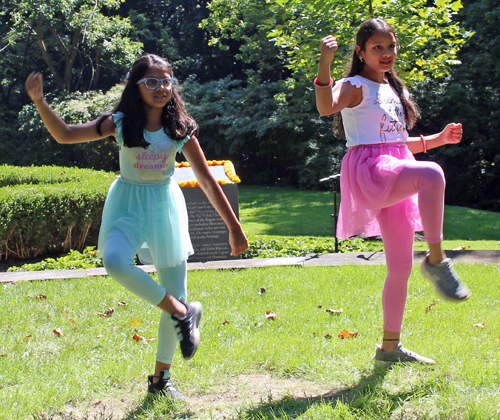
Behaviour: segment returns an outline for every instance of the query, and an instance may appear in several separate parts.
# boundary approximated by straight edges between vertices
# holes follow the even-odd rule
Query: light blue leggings
[[[113,279],[132,292],[155,306],[161,302],[167,293],[178,299],[187,300],[187,267],[186,260],[177,266],[157,270],[160,285],[148,274],[134,265],[134,259],[143,241],[132,244],[121,231],[116,229],[109,232],[105,242],[103,257],[103,262],[107,272]],[[158,335],[157,361],[167,364],[172,364],[178,341],[177,333],[174,322],[168,313],[161,311]],[[158,262],[154,261],[156,267]]]

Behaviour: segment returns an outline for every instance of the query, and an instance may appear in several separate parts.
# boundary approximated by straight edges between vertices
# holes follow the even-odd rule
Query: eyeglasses
[[[157,89],[160,84],[164,86],[164,88],[168,89],[175,85],[177,79],[168,77],[166,78],[160,79],[153,77],[148,77],[142,79],[137,82],[137,85],[144,82],[146,87],[147,88],[151,90]]]

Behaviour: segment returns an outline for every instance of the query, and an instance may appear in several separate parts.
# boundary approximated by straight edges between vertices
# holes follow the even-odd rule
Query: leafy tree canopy
[[[340,47],[335,59],[337,64],[332,67],[333,76],[339,79],[344,72],[341,62],[350,59],[355,32],[361,22],[372,17],[381,17],[394,26],[399,40],[398,67],[401,74],[409,83],[423,80],[429,74],[435,77],[447,74],[451,65],[458,64],[457,51],[473,33],[463,30],[454,18],[462,7],[461,0],[438,0],[431,2],[424,0],[254,0],[213,0],[208,6],[213,13],[202,24],[216,33],[211,43],[223,45],[230,38],[243,41],[239,58],[250,63],[264,52],[267,63],[259,63],[259,69],[264,70],[275,63],[282,63],[297,77],[312,77],[316,72],[319,40],[330,33],[338,38]],[[267,35],[270,46],[262,39],[263,32]]]
[[[31,39],[35,40],[39,50],[59,89],[71,91],[75,87],[72,82],[75,70],[75,61],[79,60],[91,67],[93,83],[95,87],[99,75],[101,60],[105,59],[107,63],[113,62],[117,67],[128,66],[141,51],[142,44],[131,40],[128,36],[132,27],[129,19],[118,16],[116,11],[120,6],[123,0],[7,0],[2,14],[9,19],[9,31],[6,38],[11,45]]]

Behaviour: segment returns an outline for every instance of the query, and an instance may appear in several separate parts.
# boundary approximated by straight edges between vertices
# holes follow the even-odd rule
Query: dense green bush
[[[67,255],[57,258],[48,258],[38,263],[28,263],[21,266],[13,266],[8,269],[8,271],[31,271],[54,270],[73,269],[71,270],[81,269],[85,269],[103,267],[103,263],[101,258],[97,257],[97,251],[95,246],[85,248],[82,253],[76,250],[71,250]]]
[[[19,112],[20,132],[27,138],[22,144],[22,149],[17,143],[8,146],[17,150],[15,159],[4,161],[0,156],[0,163],[5,162],[17,165],[49,165],[72,166],[109,171],[115,171],[119,169],[118,158],[118,149],[117,145],[103,140],[76,144],[58,144],[46,129],[35,106],[31,102]],[[74,125],[88,122],[97,119],[107,111],[111,111],[118,100],[123,89],[123,85],[117,85],[107,92],[91,91],[83,93],[77,92],[60,95],[56,98],[47,98],[57,114],[69,125]]]
[[[82,250],[88,245],[96,245],[102,211],[109,186],[116,177],[113,173],[84,169],[57,167],[17,167],[2,165],[0,176],[0,259],[14,258],[27,259],[43,254],[65,252],[71,249]]]
[[[335,238],[329,238],[291,237],[269,237],[257,236],[249,241],[249,249],[241,256],[244,258],[263,258],[286,257],[300,257],[309,254],[335,253]],[[348,240],[339,240],[338,243],[339,252],[343,253],[348,252],[361,252],[378,251],[379,249],[374,247],[374,245],[366,242],[359,238],[355,238]]]
[[[286,185],[307,189],[327,188],[319,183],[320,179],[339,171],[341,159],[345,152],[345,141],[335,138],[331,129],[332,118],[320,118],[315,105],[314,90],[309,79],[297,82],[290,79],[277,82],[262,81],[256,74],[249,72],[247,81],[234,80],[230,77],[216,81],[200,84],[194,76],[188,79],[182,86],[182,92],[188,104],[189,110],[200,126],[200,141],[207,155],[214,158],[229,158],[234,162],[241,177],[249,184]]]

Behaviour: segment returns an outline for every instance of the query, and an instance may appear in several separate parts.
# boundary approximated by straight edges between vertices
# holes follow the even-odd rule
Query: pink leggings
[[[405,211],[405,200],[418,192],[418,204],[426,241],[430,244],[440,243],[443,237],[444,198],[445,182],[444,174],[440,166],[434,162],[408,161],[398,178],[395,186],[388,197],[386,204],[377,217],[379,223],[384,244],[388,272],[384,287],[382,300],[384,316],[384,330],[395,332],[401,332],[403,316],[407,294],[408,280],[411,273],[413,261],[413,248],[414,232],[413,227],[409,223]]]

